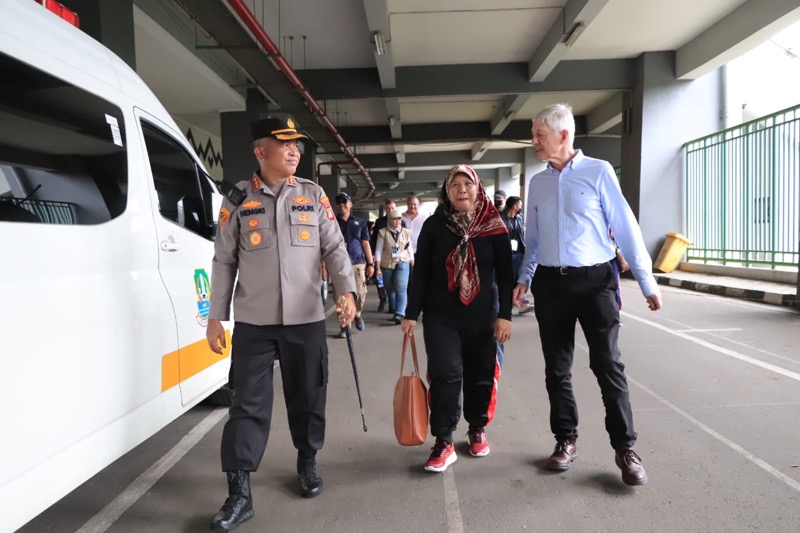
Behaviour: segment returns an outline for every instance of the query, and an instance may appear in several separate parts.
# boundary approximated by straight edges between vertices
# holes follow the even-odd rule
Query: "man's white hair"
[[[571,106],[566,103],[559,103],[548,106],[544,108],[536,114],[532,121],[533,123],[542,122],[548,126],[552,131],[558,133],[564,130],[568,131],[570,140],[574,140],[575,126],[575,122]]]

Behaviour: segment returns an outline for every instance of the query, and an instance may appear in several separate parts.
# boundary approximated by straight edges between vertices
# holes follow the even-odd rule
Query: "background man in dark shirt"
[[[336,196],[337,218],[352,265],[357,287],[358,299],[357,311],[354,321],[356,328],[360,331],[365,330],[365,324],[361,314],[366,298],[366,282],[374,273],[374,261],[370,245],[370,238],[367,223],[362,218],[352,215],[352,199],[345,191]],[[340,339],[346,337],[345,328],[342,328],[339,334]],[[339,294],[338,287],[336,291]]]

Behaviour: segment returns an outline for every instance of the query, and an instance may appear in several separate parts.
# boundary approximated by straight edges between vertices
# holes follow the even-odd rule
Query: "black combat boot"
[[[254,517],[250,484],[249,472],[244,470],[231,471],[226,472],[228,483],[229,495],[221,509],[214,517],[209,527],[215,531],[226,532],[236,530],[240,524]]]
[[[318,496],[323,491],[323,481],[317,469],[315,460],[316,450],[298,450],[297,465],[297,469],[301,490],[301,495],[306,498],[310,498]]]

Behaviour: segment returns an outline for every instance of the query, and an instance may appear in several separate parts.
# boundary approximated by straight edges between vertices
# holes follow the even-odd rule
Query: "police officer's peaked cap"
[[[336,196],[335,200],[337,204],[340,203],[346,203],[351,201],[351,199],[350,195],[346,192],[341,192]]]
[[[253,122],[250,126],[250,133],[252,141],[267,137],[271,137],[280,140],[291,140],[303,138],[307,138],[307,136],[297,131],[296,125],[292,119],[285,117],[272,117]]]

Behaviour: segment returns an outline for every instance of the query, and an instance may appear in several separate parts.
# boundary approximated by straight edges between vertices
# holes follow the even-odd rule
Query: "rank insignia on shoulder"
[[[245,191],[223,180],[219,185],[220,192],[235,206],[239,206],[245,199],[247,195]]]

